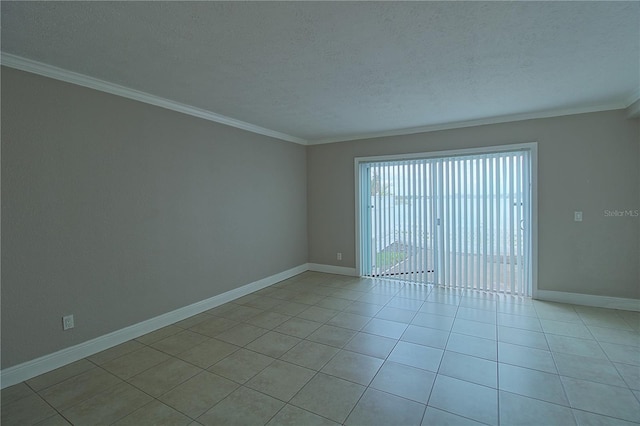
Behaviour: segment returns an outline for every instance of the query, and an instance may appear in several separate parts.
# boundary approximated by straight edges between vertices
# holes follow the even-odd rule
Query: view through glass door
[[[531,296],[531,162],[530,149],[515,151],[439,157],[357,161],[359,181],[359,256],[361,273],[366,276],[395,278],[415,282],[501,292],[527,296]]]

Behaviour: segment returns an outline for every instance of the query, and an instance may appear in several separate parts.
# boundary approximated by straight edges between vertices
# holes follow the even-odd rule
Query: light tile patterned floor
[[[255,293],[2,391],[2,425],[89,425],[106,424],[129,425],[439,425],[443,424],[542,425],[624,425],[640,423],[640,313],[550,303],[473,291],[462,291],[383,280],[365,279],[307,272]]]

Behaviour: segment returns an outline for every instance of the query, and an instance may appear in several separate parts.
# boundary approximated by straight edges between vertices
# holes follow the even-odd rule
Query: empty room
[[[185,2],[1,1],[1,342],[1,424],[17,425],[640,425],[640,2]]]

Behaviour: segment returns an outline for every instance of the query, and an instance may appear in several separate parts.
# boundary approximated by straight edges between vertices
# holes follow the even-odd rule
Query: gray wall
[[[394,137],[304,147],[258,135],[99,92],[2,67],[2,368],[7,368],[210,297],[276,273],[309,262],[354,268],[354,157],[466,148],[539,141],[539,289],[640,298],[640,218],[604,218],[604,209],[640,209],[640,120],[626,120],[624,111],[605,112]],[[74,313],[77,327],[68,333],[61,330],[61,315]],[[584,211],[583,223],[572,222],[574,209]],[[335,261],[337,252],[343,252],[343,262]]]
[[[459,149],[538,141],[538,157],[539,289],[640,299],[639,243],[640,233],[640,217],[606,218],[603,210],[640,209],[640,120],[627,120],[625,111],[620,110],[458,129],[418,134],[312,146],[308,150],[308,212],[309,262],[350,267],[355,267],[354,157]],[[580,224],[573,221],[574,210],[583,211],[584,221]],[[343,252],[343,262],[336,261],[336,252]]]
[[[306,148],[118,97],[7,68],[2,68],[2,368],[12,366],[216,295],[307,262],[306,184]],[[74,313],[77,327],[65,333],[61,328],[61,315]]]

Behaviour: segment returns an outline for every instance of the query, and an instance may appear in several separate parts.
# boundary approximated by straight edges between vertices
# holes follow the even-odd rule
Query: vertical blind
[[[360,163],[361,247],[361,262],[366,275],[387,277],[446,286],[493,291],[529,296],[531,292],[531,219],[530,155],[528,150],[487,154]]]

